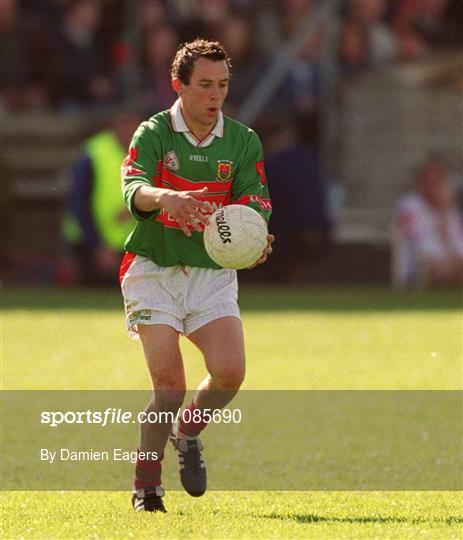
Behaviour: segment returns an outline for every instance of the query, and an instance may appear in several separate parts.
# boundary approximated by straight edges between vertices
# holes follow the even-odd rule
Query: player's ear
[[[176,79],[172,79],[172,87],[175,92],[179,95],[181,94],[181,82],[179,79],[175,78]]]

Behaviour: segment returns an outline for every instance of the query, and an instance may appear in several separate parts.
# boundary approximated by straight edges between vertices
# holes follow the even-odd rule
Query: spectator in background
[[[129,108],[118,111],[110,128],[95,135],[86,142],[82,153],[72,168],[67,213],[64,220],[63,229],[64,236],[72,249],[77,268],[77,280],[83,284],[91,284],[116,283],[124,242],[133,227],[131,216],[126,208],[120,192],[120,167],[127,153],[127,149],[133,134],[141,121],[141,115]]]
[[[226,114],[231,115],[236,114],[238,108],[245,100],[249,95],[256,83],[256,79],[265,69],[266,61],[260,53],[258,47],[253,38],[255,34],[253,27],[249,20],[241,16],[233,15],[226,19],[218,28],[217,32],[218,38],[224,46],[230,56],[233,60],[233,76],[231,80],[225,110]]]
[[[17,0],[0,0],[0,102],[4,109],[14,111],[28,109],[39,109],[48,108],[50,99],[49,90],[53,85],[57,74],[54,64],[51,62],[52,54],[51,36],[37,18],[31,15],[21,14]]]
[[[60,78],[57,85],[55,98],[58,105],[63,111],[71,111],[83,108],[107,107],[113,103],[116,97],[116,90],[112,77],[110,63],[105,56],[104,41],[98,33],[101,21],[102,7],[100,0],[86,1],[73,0],[65,9],[60,27],[58,29],[56,48],[57,65],[59,68]]]
[[[356,22],[364,29],[368,43],[368,54],[371,65],[376,67],[395,59],[398,53],[398,47],[397,40],[390,26],[386,24],[385,18],[386,6],[385,0],[350,0],[349,5],[349,12],[347,20]]]
[[[279,11],[275,7],[275,0],[271,1],[265,0],[254,0],[246,5],[244,12],[244,16],[253,19],[256,29],[255,40],[262,49],[263,54],[270,56],[281,47],[282,41],[280,16]]]
[[[264,115],[272,115],[276,110],[279,115],[286,114],[293,116],[305,115],[308,122],[310,122],[310,116],[318,114],[321,81],[320,72],[320,62],[325,33],[325,27],[320,24],[309,36],[296,56],[291,62],[288,72],[278,87],[264,111]],[[279,25],[280,29],[279,38],[274,41],[273,52],[277,51],[280,44],[293,40],[300,31],[300,26],[303,21],[312,16],[312,12],[316,5],[315,0],[292,0],[288,1],[275,2],[277,7],[274,11],[279,13]],[[260,24],[262,19],[258,17],[256,24]]]
[[[174,56],[179,44],[179,38],[176,30],[171,26],[166,25],[146,30],[143,38],[142,47],[142,77],[140,93],[140,103],[145,111],[149,111],[150,115],[169,108],[176,96],[172,88],[171,82],[168,76],[171,61]]]
[[[166,10],[166,3],[159,0],[142,0],[138,2],[137,10],[136,25],[140,40],[143,41],[145,34],[151,32],[153,28],[158,28],[167,23],[168,18]]]
[[[418,171],[416,191],[403,197],[398,204],[398,225],[402,242],[402,273],[400,277],[403,285],[415,285],[423,273],[425,279],[432,285],[450,285],[463,284],[463,230],[462,217],[456,205],[453,190],[447,181],[443,161],[436,157],[430,157]]]
[[[385,22],[386,3],[382,0],[351,0],[347,5],[347,12],[341,27],[339,46],[339,59],[342,74],[349,76],[357,75],[369,69],[378,67],[395,59],[399,55],[397,39],[392,30]]]
[[[262,126],[267,135],[265,139],[266,157],[266,175],[272,199],[273,210],[271,224],[272,233],[279,238],[279,245],[274,254],[267,264],[266,273],[273,281],[290,281],[297,272],[297,268],[319,257],[329,245],[331,224],[328,214],[326,191],[322,176],[320,159],[315,149],[304,142],[296,119],[274,117],[266,128]],[[312,130],[317,128],[312,124]],[[313,140],[317,135],[313,133]]]
[[[284,112],[290,115],[295,116],[302,114],[309,115],[317,113],[320,87],[320,67],[319,63],[324,34],[324,28],[320,25],[308,38],[295,58],[291,61],[291,65],[287,75],[282,82],[273,96],[268,108],[264,113],[272,115],[272,110],[277,110],[279,115]],[[281,42],[287,42],[295,38],[299,31],[300,25],[311,13],[316,4],[313,0],[291,0],[287,2],[279,2],[279,9],[281,20]]]
[[[296,34],[301,23],[310,13],[312,11],[316,4],[315,0],[280,0],[280,5],[281,21],[283,33],[287,38],[291,38]]]
[[[289,93],[293,111],[296,114],[302,114],[309,115],[318,113],[320,82],[320,64],[321,48],[323,40],[324,31],[321,27],[306,43],[295,59],[294,64],[289,73],[288,79]]]
[[[341,30],[338,48],[338,56],[340,68],[340,72],[342,76],[349,77],[356,76],[367,71],[370,67],[369,46],[367,33],[364,27],[358,22],[348,20],[344,22]]]
[[[446,31],[447,29],[445,15],[449,5],[449,0],[402,0],[399,4],[394,20],[394,25],[402,47],[402,56],[408,57],[412,59],[420,57],[431,47],[438,47],[446,44]]]
[[[219,39],[218,28],[226,23],[232,15],[230,0],[191,0],[183,3],[183,16],[181,32],[181,42],[187,42],[195,39],[199,36],[208,39]]]

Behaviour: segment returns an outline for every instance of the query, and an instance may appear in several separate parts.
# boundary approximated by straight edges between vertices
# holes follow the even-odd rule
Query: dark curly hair
[[[231,70],[231,62],[229,57],[223,46],[218,42],[209,41],[199,38],[194,41],[182,44],[177,51],[171,67],[171,78],[180,80],[184,85],[189,85],[195,62],[200,57],[215,61],[225,61]]]

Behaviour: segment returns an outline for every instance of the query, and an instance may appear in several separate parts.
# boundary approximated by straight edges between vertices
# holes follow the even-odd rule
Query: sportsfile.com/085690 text
[[[165,424],[178,422],[181,418],[186,422],[200,423],[204,421],[211,423],[237,424],[242,421],[242,414],[240,409],[210,409],[196,410],[192,411],[188,409],[183,410],[179,408],[176,412],[170,411],[142,411],[136,414],[129,411],[125,411],[119,408],[108,408],[101,411],[92,410],[80,411],[42,411],[40,417],[40,423],[52,427],[56,427],[62,424],[94,424],[103,427],[108,425],[136,423],[156,423]]]

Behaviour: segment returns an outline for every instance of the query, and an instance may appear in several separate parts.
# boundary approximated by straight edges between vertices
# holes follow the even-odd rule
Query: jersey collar
[[[171,108],[170,113],[172,127],[175,132],[183,132],[188,140],[193,146],[200,147],[206,147],[210,145],[216,136],[223,139],[224,127],[224,121],[222,112],[219,110],[217,121],[214,127],[204,140],[199,140],[190,130],[185,121],[181,110],[180,99],[178,99]]]

